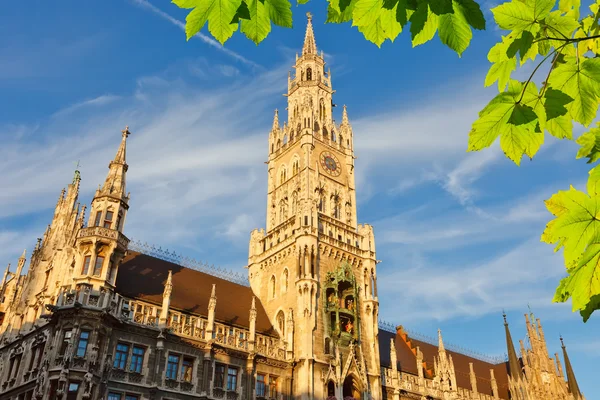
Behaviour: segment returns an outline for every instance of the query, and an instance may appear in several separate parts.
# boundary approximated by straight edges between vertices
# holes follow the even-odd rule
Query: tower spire
[[[512,339],[508,325],[505,312],[503,314],[504,322],[508,354],[510,375],[514,380],[518,380],[522,378],[521,370]]]
[[[445,352],[445,348],[443,342],[441,331],[441,329],[438,329],[438,348],[439,352]]]
[[[309,12],[306,13],[308,19],[305,37],[302,53],[303,56],[307,54],[317,54],[317,50],[316,45],[312,23],[312,14]]]
[[[122,140],[113,161],[110,162],[109,167],[109,172],[103,185],[97,194],[97,196],[102,195],[109,195],[112,197],[118,197],[122,198],[126,197],[125,186],[125,178],[128,167],[126,160],[126,145],[127,137],[131,134],[127,125],[122,132]]]
[[[347,109],[346,105],[343,106],[342,119],[342,125],[349,125],[348,115],[347,113]]]
[[[569,391],[573,396],[575,400],[579,400],[583,398],[577,383],[574,372],[571,365],[562,336],[560,338],[562,348],[568,383]]]

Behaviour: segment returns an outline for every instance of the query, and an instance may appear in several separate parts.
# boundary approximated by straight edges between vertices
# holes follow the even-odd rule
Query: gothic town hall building
[[[277,111],[268,138],[268,183],[266,228],[250,233],[247,280],[234,280],[197,265],[193,261],[131,243],[126,234],[125,224],[130,198],[126,190],[126,143],[130,131],[126,128],[105,180],[94,195],[85,219],[86,206],[78,203],[80,172],[60,195],[50,225],[29,256],[24,252],[14,271],[8,266],[0,284],[0,400],[96,400],[179,400],[204,399],[227,400],[355,400],[457,399],[584,400],[563,344],[562,365],[558,354],[549,354],[540,321],[525,315],[529,342],[514,344],[504,317],[508,358],[494,361],[445,347],[439,330],[437,340],[420,339],[401,326],[393,328],[378,322],[377,262],[373,227],[357,223],[353,133],[345,106],[340,125],[332,120],[332,79],[316,46],[310,14],[301,55],[296,57],[295,74],[288,76],[288,116],[282,127]]]

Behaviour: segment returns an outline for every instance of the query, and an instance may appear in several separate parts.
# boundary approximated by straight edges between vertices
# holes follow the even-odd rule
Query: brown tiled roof
[[[129,251],[119,268],[116,284],[117,291],[126,297],[143,300],[158,305],[162,304],[162,296],[169,269],[172,271],[172,290],[170,308],[198,315],[206,316],[208,312],[208,304],[213,284],[216,284],[217,303],[215,313],[215,320],[221,322],[243,327],[248,329],[250,308],[253,294],[252,289],[217,277],[141,253]],[[256,326],[257,332],[278,336],[273,328],[264,308],[257,297],[256,300],[257,317]]]
[[[380,358],[382,366],[391,367],[390,360],[390,338],[394,338],[398,363],[397,367],[399,371],[416,375],[418,374],[416,363],[416,348],[419,347],[428,370],[432,370],[434,357],[438,355],[438,347],[429,343],[411,338],[405,333],[400,334],[400,330],[397,335],[380,329],[379,334]],[[457,352],[445,349],[447,353],[452,355],[458,386],[466,389],[471,390],[470,373],[469,363],[473,363],[473,367],[477,381],[478,392],[492,395],[490,369],[493,369],[498,387],[500,399],[508,399],[508,367],[507,363],[492,364]],[[430,378],[430,375],[426,369],[425,376]]]

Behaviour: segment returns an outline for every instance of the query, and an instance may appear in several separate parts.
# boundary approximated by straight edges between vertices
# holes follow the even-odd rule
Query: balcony
[[[77,236],[78,239],[97,238],[113,240],[116,240],[119,247],[124,250],[126,249],[130,241],[126,236],[117,230],[109,229],[99,226],[89,227],[80,229]]]

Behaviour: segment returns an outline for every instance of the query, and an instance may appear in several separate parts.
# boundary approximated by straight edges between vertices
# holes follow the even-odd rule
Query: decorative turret
[[[103,185],[96,192],[90,207],[90,214],[87,227],[79,230],[76,242],[77,255],[74,280],[77,284],[84,283],[98,289],[102,287],[114,287],[119,264],[124,256],[129,240],[122,232],[125,218],[128,208],[129,195],[125,193],[126,174],[128,167],[126,160],[126,141],[130,133],[127,126],[122,132],[122,139],[114,158],[109,164],[109,171]],[[80,177],[77,170],[74,180],[78,188]]]
[[[18,261],[16,273],[15,274],[17,280],[20,277],[26,261],[26,250],[24,250]]]
[[[256,331],[256,321],[257,317],[256,302],[255,296],[253,296],[250,310],[249,325],[249,339],[248,339],[250,346],[250,350],[253,350],[255,345]],[[214,289],[214,284],[213,287]]]
[[[274,132],[278,132],[280,129],[280,127],[278,115],[278,111],[276,108],[273,121],[272,130]]]
[[[347,112],[347,108],[345,104],[343,107],[342,118],[342,125],[348,126],[350,125]]]
[[[469,365],[469,369],[471,388],[473,392],[477,395],[478,394],[477,381],[472,362],[470,362]]]
[[[490,377],[492,390],[493,396],[496,399],[500,398],[499,397],[498,387],[494,372],[494,370],[492,369],[490,369]]]
[[[575,400],[579,400],[583,399],[583,397],[578,386],[577,380],[576,380],[574,372],[570,362],[562,336],[560,338],[564,361],[566,372],[569,391],[573,396]]]

